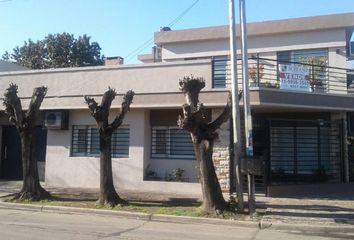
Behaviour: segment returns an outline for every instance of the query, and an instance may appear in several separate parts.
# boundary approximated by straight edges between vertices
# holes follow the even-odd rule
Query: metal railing
[[[250,87],[269,88],[283,90],[287,90],[318,93],[329,94],[354,94],[354,73],[345,68],[331,67],[325,63],[320,65],[297,62],[278,61],[273,59],[254,57],[248,58],[248,71]],[[230,61],[227,59],[215,59],[213,62],[213,71],[212,82],[213,88],[227,88],[231,86],[230,69]],[[242,75],[241,60],[237,60],[238,84],[240,89],[242,82]],[[292,72],[293,68],[296,70]]]

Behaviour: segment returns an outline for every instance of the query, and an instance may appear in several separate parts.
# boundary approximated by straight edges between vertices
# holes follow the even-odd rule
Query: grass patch
[[[74,207],[81,208],[98,209],[118,211],[123,211],[141,213],[152,214],[171,215],[176,216],[199,217],[208,217],[215,218],[216,216],[208,214],[200,208],[201,203],[196,200],[192,199],[171,199],[168,201],[131,201],[126,205],[118,205],[112,208],[96,204],[96,199],[81,199],[66,197],[58,196],[54,195],[51,199],[39,201],[30,201],[8,200],[10,202],[28,204],[44,206],[55,206]],[[223,215],[217,218],[240,220],[244,220],[248,218],[248,214],[240,214],[233,212],[225,211]],[[260,218],[264,213],[262,209],[256,209]]]

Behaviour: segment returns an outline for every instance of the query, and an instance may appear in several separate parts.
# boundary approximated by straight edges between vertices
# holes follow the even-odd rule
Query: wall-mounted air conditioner
[[[68,111],[66,110],[50,110],[44,112],[44,124],[47,129],[67,130],[68,128]]]

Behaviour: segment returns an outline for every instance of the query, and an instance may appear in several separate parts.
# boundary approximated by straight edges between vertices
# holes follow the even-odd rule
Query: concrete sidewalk
[[[265,215],[260,222],[260,228],[285,229],[309,229],[315,229],[319,231],[342,231],[354,233],[354,203],[353,199],[354,191],[340,196],[338,195],[333,198],[318,198],[314,197],[308,198],[304,197],[300,198],[271,198],[260,196],[256,198],[258,208],[266,209]],[[132,201],[168,201],[182,199],[197,201],[199,196],[189,196],[158,194],[160,193],[142,192],[119,191],[119,194],[125,199]],[[75,199],[90,200],[96,200],[98,197],[98,189],[72,189],[54,188],[46,186],[42,184],[45,188],[53,194],[57,195],[74,197]],[[17,192],[21,188],[22,182],[12,182],[0,181],[0,201],[6,197]],[[69,211],[66,207],[62,209]],[[254,222],[250,225],[254,226]]]
[[[344,200],[346,199],[337,200],[339,199],[313,198],[275,198],[257,197],[258,206],[266,207],[266,213],[262,220],[265,227],[270,226],[273,228],[281,228],[288,225],[294,228],[306,228],[310,227],[315,228],[328,228],[347,229],[354,232],[354,201],[350,199]]]

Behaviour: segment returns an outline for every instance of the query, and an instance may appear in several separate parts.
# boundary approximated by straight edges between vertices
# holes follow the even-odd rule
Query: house
[[[108,86],[115,88],[119,94],[112,104],[111,119],[119,111],[121,96],[130,88],[136,92],[130,113],[126,117],[124,124],[114,135],[113,146],[113,172],[115,184],[120,189],[155,191],[170,193],[197,194],[201,191],[196,175],[194,154],[189,134],[177,128],[176,122],[184,100],[183,95],[178,89],[178,80],[189,74],[205,78],[206,87],[202,91],[200,99],[208,109],[208,115],[211,120],[220,114],[226,102],[230,84],[228,26],[202,28],[171,31],[167,28],[155,34],[155,46],[152,53],[138,56],[144,64],[25,71],[0,73],[0,89],[5,90],[9,83],[17,83],[25,107],[28,103],[34,86],[47,85],[48,92],[41,108],[47,127],[44,131],[46,136],[45,177],[46,184],[53,186],[94,188],[99,186],[99,154],[97,132],[94,119],[90,115],[82,95],[94,96],[98,102]],[[348,72],[345,68],[354,24],[354,13],[332,15],[252,23],[248,24],[250,95],[253,123],[254,152],[256,156],[262,156],[265,163],[264,175],[258,177],[257,187],[270,194],[279,186],[314,183],[341,183],[350,181],[349,173],[354,164],[348,153],[347,138],[353,133],[349,127],[352,123],[351,114],[354,110],[354,97],[351,93]],[[230,123],[225,123],[219,131],[219,140],[215,143],[214,159],[222,189],[227,192],[233,179],[230,154]],[[7,172],[10,154],[19,150],[9,149],[11,138],[5,134],[12,128],[2,114],[1,119],[2,140],[1,177]],[[239,85],[241,80],[239,67]]]
[[[13,71],[28,70],[28,68],[18,65],[14,63],[2,60],[0,60],[0,72],[8,72]]]

